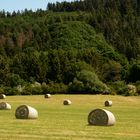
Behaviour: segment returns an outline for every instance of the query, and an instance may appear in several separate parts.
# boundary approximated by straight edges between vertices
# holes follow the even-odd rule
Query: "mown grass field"
[[[52,95],[52,97],[46,100],[43,95],[35,96],[9,96],[5,99],[1,99],[0,102],[7,102],[12,105],[12,110],[0,110],[0,140],[140,140],[140,97],[127,97],[119,96],[97,95]],[[90,111],[97,108],[100,108],[109,110],[113,113],[116,119],[116,124],[113,126],[89,126],[87,121],[87,117]],[[21,120],[15,118],[15,111],[18,106],[23,104],[27,104],[37,109],[39,114],[38,119],[32,120]],[[113,100],[113,107],[104,107],[104,100]],[[73,102],[70,106],[63,106],[63,99],[69,99]]]

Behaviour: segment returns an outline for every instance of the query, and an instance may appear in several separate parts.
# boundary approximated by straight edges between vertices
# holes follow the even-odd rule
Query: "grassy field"
[[[43,95],[41,96],[9,96],[5,99],[1,99],[0,102],[7,102],[12,105],[12,110],[0,110],[0,140],[140,140],[140,97],[127,97],[119,96],[97,95],[52,95],[52,97],[46,100]],[[113,126],[92,126],[88,125],[87,118],[89,112],[96,108],[100,108],[109,110],[113,113],[116,119],[116,124]],[[23,104],[27,104],[37,109],[39,114],[38,119],[32,120],[23,120],[15,118],[15,111],[18,106]],[[104,100],[113,100],[113,107],[104,107]],[[63,106],[63,99],[69,99],[73,102],[70,106]]]

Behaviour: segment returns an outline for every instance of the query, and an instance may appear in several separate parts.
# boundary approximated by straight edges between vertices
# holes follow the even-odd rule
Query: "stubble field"
[[[128,97],[119,96],[101,95],[52,95],[52,97],[46,100],[43,95],[36,95],[34,96],[9,96],[5,99],[1,99],[0,102],[6,102],[12,105],[12,110],[0,110],[0,140],[140,140],[140,96]],[[89,112],[97,108],[106,109],[113,113],[116,119],[116,124],[113,126],[94,126],[88,125],[87,119]],[[15,111],[17,107],[24,104],[26,104],[33,107],[37,110],[39,115],[38,119],[16,119],[15,115]],[[113,104],[112,107],[105,107],[103,102],[107,100],[112,100]],[[68,99],[72,101],[72,104],[68,106],[63,105],[63,99]]]

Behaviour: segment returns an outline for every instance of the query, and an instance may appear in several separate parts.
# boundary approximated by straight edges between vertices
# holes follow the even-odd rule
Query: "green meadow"
[[[5,99],[1,99],[0,102],[6,102],[12,105],[12,110],[0,110],[0,140],[140,140],[140,96],[131,96],[131,97],[104,95],[52,95],[52,98],[45,99],[43,95],[36,95],[32,96],[9,96]],[[116,122],[114,126],[94,126],[88,125],[87,119],[89,112],[97,108],[107,109],[112,112],[116,118]],[[38,119],[15,119],[15,112],[16,108],[22,104],[26,104],[33,107],[37,110],[39,115]],[[104,107],[104,100],[112,100],[113,104],[112,107]],[[63,99],[68,99],[72,101],[72,104],[68,106],[63,105]]]

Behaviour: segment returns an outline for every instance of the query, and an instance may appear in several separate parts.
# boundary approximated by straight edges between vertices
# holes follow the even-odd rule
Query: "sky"
[[[32,9],[34,11],[38,9],[46,10],[47,4],[49,2],[56,2],[56,1],[60,2],[65,1],[63,0],[0,0],[0,11],[5,10],[7,13],[7,11],[10,12],[16,11],[20,10],[21,11],[25,9],[26,7],[28,10]],[[71,1],[73,0],[64,0],[66,1]]]

